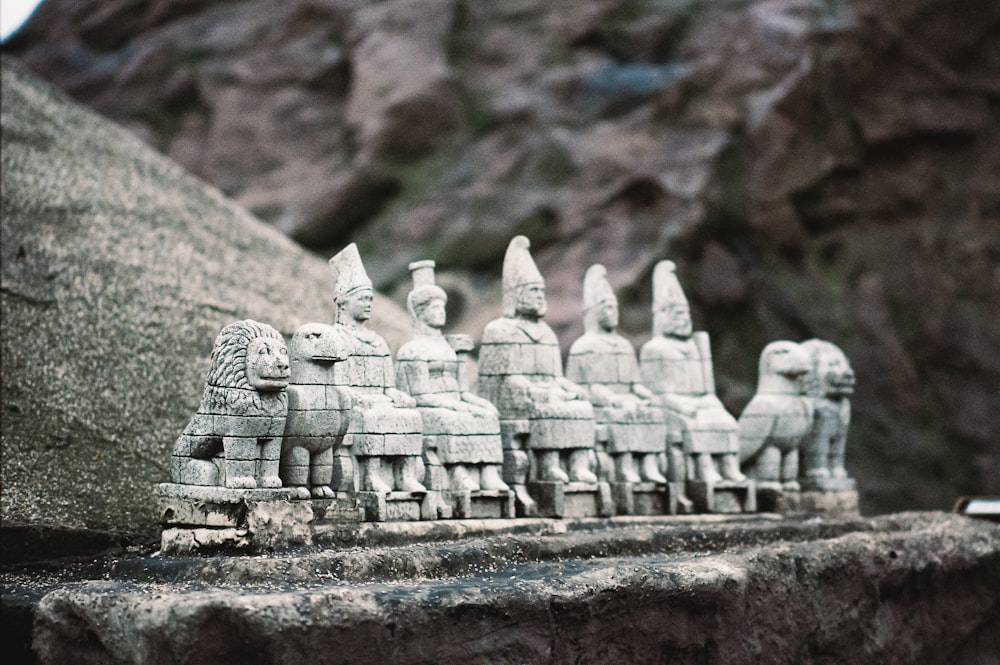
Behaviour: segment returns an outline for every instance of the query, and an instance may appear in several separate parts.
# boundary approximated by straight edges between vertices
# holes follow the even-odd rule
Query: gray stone
[[[269,551],[308,547],[311,543],[313,512],[307,491],[297,488],[237,490],[226,487],[203,487],[174,484],[160,484],[159,489],[161,517],[164,527],[161,537],[161,553],[167,555],[220,552],[235,553],[260,553]]]
[[[564,378],[558,341],[550,327],[542,320],[546,313],[545,283],[530,254],[530,242],[525,236],[516,236],[509,243],[503,265],[503,316],[489,323],[483,333],[477,392],[497,407],[503,427],[505,456],[504,462],[505,480],[522,499],[527,480],[537,481],[547,488],[547,483],[580,482],[595,485],[595,424],[592,404],[586,400],[586,389]],[[559,490],[546,491],[545,505],[552,507],[542,514],[563,515]],[[523,440],[515,444],[511,436],[526,420],[527,428]],[[521,514],[532,514],[536,508],[531,500],[522,501],[518,509]],[[604,500],[596,499],[590,503],[594,510],[604,510]],[[523,448],[532,453],[524,457],[517,448]],[[518,423],[513,429],[510,421]]]
[[[689,303],[676,275],[676,265],[664,259],[657,264],[653,274],[653,337],[640,350],[641,381],[654,393],[653,403],[663,409],[669,429],[682,432],[685,471],[682,475],[689,480],[691,498],[700,511],[725,512],[742,509],[752,510],[756,500],[745,495],[752,492],[752,485],[739,470],[739,443],[737,423],[717,397],[710,343],[707,332],[693,330]],[[715,496],[722,500],[731,495],[735,497],[724,508],[713,505]],[[717,483],[726,490],[719,492],[712,490]]]
[[[325,264],[264,225],[128,133],[85,111],[24,73],[5,56],[3,61],[2,154],[2,321],[3,410],[2,517],[4,524],[29,523],[148,528],[157,522],[154,485],[170,477],[170,447],[197,408],[215,336],[226,324],[243,317],[269,322],[286,336],[329,306],[328,273]],[[379,328],[398,346],[405,318],[397,307],[380,299]]]
[[[804,395],[801,380],[810,370],[812,362],[806,349],[794,342],[780,341],[768,344],[760,354],[758,390],[741,415],[739,421],[740,453],[743,471],[756,481],[758,490],[762,489],[795,491],[800,489],[800,456],[814,434],[815,412],[814,399]]]
[[[633,346],[618,333],[618,301],[607,279],[605,267],[599,264],[589,267],[584,280],[584,321],[585,333],[572,344],[568,354],[566,377],[586,389],[588,399],[593,405],[598,429],[596,438],[611,463],[607,473],[615,480],[618,511],[627,514],[637,509],[630,489],[619,486],[627,483],[659,484],[664,498],[660,501],[639,501],[639,509],[646,515],[654,504],[676,507],[677,501],[670,502],[666,478],[660,468],[667,446],[668,425],[662,410],[651,404],[654,392],[640,383],[640,369]]]
[[[426,492],[426,488],[421,482],[423,475],[421,456],[423,452],[422,421],[414,399],[397,389],[390,349],[384,339],[375,331],[364,327],[372,315],[373,290],[356,245],[352,243],[332,257],[329,262],[333,277],[333,298],[337,308],[335,331],[344,342],[346,359],[334,367],[333,382],[349,390],[352,397],[350,421],[344,443],[358,464],[356,490],[371,494]],[[381,516],[390,515],[381,507],[387,502],[385,498],[365,502],[367,515]],[[392,514],[392,519],[415,513],[405,511]],[[428,510],[423,510],[424,519],[428,518]],[[377,506],[369,511],[368,505]]]
[[[1000,526],[942,513],[911,513],[864,520],[780,520],[771,516],[591,519],[565,522],[538,520],[362,525],[365,548],[334,548],[299,556],[203,558],[119,558],[110,579],[63,583],[40,592],[34,646],[41,663],[128,663],[144,665],[179,662],[368,663],[630,663],[729,664],[832,662],[872,665],[890,662],[983,665],[995,663],[1000,631]],[[444,530],[476,536],[449,543],[428,542]],[[485,522],[498,523],[496,536],[483,536]],[[531,531],[514,531],[516,521]]]
[[[442,332],[446,319],[447,293],[435,284],[433,260],[410,263],[414,289],[407,295],[407,307],[411,316],[415,337],[400,348],[397,354],[397,387],[413,397],[421,417],[424,443],[425,486],[448,502],[450,513],[457,517],[483,516],[490,514],[496,517],[512,516],[507,509],[508,499],[496,500],[497,493],[512,494],[502,479],[503,450],[498,410],[492,403],[472,393],[464,378],[465,358],[474,346],[469,336],[446,337]]]
[[[498,267],[511,235],[527,234],[548,287],[549,323],[565,348],[579,335],[580,273],[593,263],[605,264],[621,300],[621,333],[638,346],[649,330],[649,271],[664,256],[680,262],[696,321],[712,333],[719,398],[736,415],[753,395],[756,356],[768,341],[821,336],[835,341],[852,358],[865,408],[856,410],[849,463],[869,513],[916,507],[948,508],[960,493],[1000,494],[1000,362],[1000,293],[995,276],[1000,202],[1000,109],[995,102],[1000,61],[994,54],[1000,3],[954,0],[893,0],[890,12],[868,0],[629,1],[435,1],[246,0],[224,3],[169,0],[46,0],[23,33],[4,44],[4,58],[18,57],[36,71],[324,256],[351,240],[358,242],[377,286],[406,298],[409,261],[436,258],[440,282],[452,296],[448,319],[453,330],[476,334],[501,311]],[[632,71],[688,72],[654,94],[596,107],[588,103],[588,82],[606,71]],[[952,471],[941,475],[938,460],[946,458]]]

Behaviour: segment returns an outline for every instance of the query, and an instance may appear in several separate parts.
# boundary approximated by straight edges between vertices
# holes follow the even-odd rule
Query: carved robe
[[[435,437],[439,460],[444,464],[500,464],[503,460],[498,411],[482,403],[475,403],[462,399],[462,388],[459,381],[460,361],[444,336],[419,336],[401,347],[397,355],[397,387],[416,399],[423,422],[424,436]],[[460,410],[447,407],[455,404]]]
[[[422,452],[422,420],[417,409],[397,407],[386,393],[387,389],[396,387],[390,350],[384,339],[374,331],[361,327],[349,327],[338,323],[337,328],[343,335],[350,354],[349,358],[335,366],[336,383],[352,390],[354,401],[346,443],[351,445],[355,456],[419,456]]]
[[[655,403],[664,408],[670,424],[683,430],[685,451],[691,453],[729,454],[739,452],[738,423],[716,396],[708,334],[699,330],[687,339],[660,336],[652,339],[641,348],[640,361],[642,382],[656,394]]]
[[[567,398],[555,379],[562,378],[562,363],[557,338],[545,322],[503,317],[487,325],[481,342],[478,393],[498,407],[502,420],[530,420],[529,448],[538,449],[567,449],[593,447],[594,437],[593,408],[587,400]]]
[[[667,427],[661,409],[646,404],[633,393],[633,385],[640,381],[640,372],[634,349],[626,339],[617,333],[588,332],[574,342],[568,355],[566,375],[569,380],[588,388],[598,424],[605,426],[608,432],[608,453],[658,453],[665,452]],[[596,387],[604,387],[614,395],[620,406],[605,402]]]

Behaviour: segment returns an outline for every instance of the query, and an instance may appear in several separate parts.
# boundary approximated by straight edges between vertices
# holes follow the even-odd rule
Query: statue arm
[[[698,407],[697,398],[692,398],[688,396],[671,393],[665,393],[657,395],[657,404],[687,417],[695,417]]]
[[[496,407],[489,401],[470,392],[466,391],[461,393],[461,398],[462,400],[471,404],[493,412],[497,411]]]
[[[589,398],[594,406],[617,406],[616,401],[620,402],[620,399],[616,400],[615,394],[605,386],[600,384],[591,384]]]
[[[407,358],[398,362],[397,386],[406,388],[402,392],[412,397],[415,401],[416,406],[435,408],[455,408],[452,402],[431,391],[429,366],[427,362]]]
[[[654,395],[652,391],[644,385],[640,383],[633,383],[631,387],[632,393],[643,400],[649,401],[653,399]]]
[[[557,376],[555,380],[556,385],[563,391],[567,393],[567,397],[571,399],[579,398],[580,399],[587,399],[587,390],[579,385],[570,381],[563,377]]]
[[[516,375],[511,375],[506,377],[505,382],[505,391],[510,395],[518,402],[532,404],[548,401],[548,389],[538,387],[524,376]]]

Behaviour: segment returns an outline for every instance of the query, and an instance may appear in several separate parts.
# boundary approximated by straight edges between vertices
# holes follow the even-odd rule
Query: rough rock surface
[[[586,524],[570,524],[569,533],[476,538],[449,544],[407,545],[291,556],[186,560],[140,559],[118,561],[102,580],[58,584],[38,605],[34,646],[42,663],[352,663],[518,663],[849,663],[994,664],[1000,643],[1000,525],[939,513],[911,513],[855,522],[732,520],[714,524],[664,519],[655,524],[621,522],[590,532]]]
[[[288,336],[303,322],[332,320],[331,283],[327,264],[253,217],[125,131],[68,100],[5,60],[2,72],[2,370],[2,520],[5,525],[22,523],[133,529],[152,526],[156,520],[155,484],[167,480],[171,446],[199,404],[214,338],[225,324],[247,317],[270,323]],[[404,313],[384,298],[376,306],[382,316],[373,323],[397,346],[406,330]]]
[[[27,28],[7,46],[33,70],[137,134],[295,239],[324,253],[355,239],[372,261],[372,277],[404,297],[408,261],[434,257],[445,286],[467,277],[476,288],[453,287],[452,326],[476,336],[497,313],[499,261],[512,234],[529,234],[550,292],[550,321],[565,345],[579,335],[580,277],[592,262],[603,262],[622,301],[622,331],[640,344],[649,334],[650,269],[662,257],[677,260],[700,327],[712,332],[721,396],[737,414],[752,394],[759,351],[771,339],[829,338],[846,350],[860,376],[849,460],[867,511],[949,505],[958,493],[1000,493],[1000,277],[1000,4],[967,0],[664,0],[522,0],[498,3],[491,0],[315,0],[212,2],[193,0],[47,0]]]

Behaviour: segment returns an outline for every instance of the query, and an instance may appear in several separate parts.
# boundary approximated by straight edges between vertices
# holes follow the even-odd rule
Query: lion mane
[[[266,397],[249,383],[247,376],[247,353],[249,345],[257,338],[269,338],[284,341],[282,335],[271,326],[248,319],[227,325],[216,338],[205,388],[199,413],[238,415],[274,415],[287,411],[287,394],[283,391],[270,394]]]
[[[265,423],[283,430],[288,401],[286,390],[262,392],[252,385],[248,373],[248,351],[253,341],[263,338],[279,341],[284,347],[284,340],[280,333],[270,326],[247,319],[227,325],[216,338],[211,357],[211,362],[200,407],[174,444],[171,465],[171,478],[177,483],[199,485],[218,485],[224,482],[226,470],[223,457],[226,437],[237,436],[253,436],[250,431],[240,432],[248,426],[244,422]],[[264,417],[244,419],[244,415]]]
[[[827,359],[837,359],[845,370],[850,371],[850,364],[842,350],[833,343],[818,339],[811,339],[801,344],[809,354],[811,361],[810,371],[802,378],[803,393],[811,397],[833,399],[843,396],[843,385],[838,385],[837,380],[843,380],[842,376],[835,377],[825,374],[821,370]],[[853,382],[849,385],[853,388]]]

